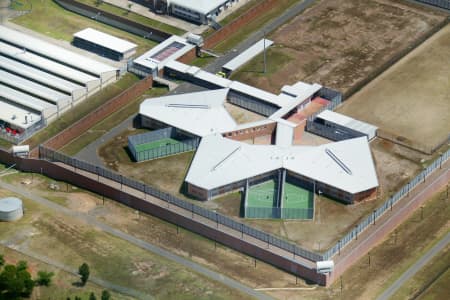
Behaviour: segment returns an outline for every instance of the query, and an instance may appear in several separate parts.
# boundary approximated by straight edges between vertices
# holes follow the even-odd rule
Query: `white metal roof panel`
[[[0,25],[0,39],[17,46],[18,47],[28,49],[28,50],[49,58],[52,60],[61,62],[74,67],[75,68],[100,76],[106,72],[116,71],[116,68],[97,61],[73,52],[45,41],[15,30]]]
[[[271,93],[251,86],[240,82],[238,81],[232,81],[229,87],[232,91],[233,90],[249,95],[257,99],[259,99],[275,105],[281,107],[287,104],[285,101],[279,101],[278,97],[275,95]]]
[[[49,101],[60,106],[66,106],[70,101],[70,96],[56,91],[51,89],[47,87],[36,83],[15,75],[7,72],[0,69],[0,82],[1,82],[7,85],[12,86],[20,90],[38,97]]]
[[[320,118],[339,125],[364,133],[368,136],[369,140],[375,137],[378,127],[352,118],[336,112],[328,110],[322,112],[317,116]]]
[[[350,193],[355,193],[367,190],[379,186],[373,161],[367,140],[363,137],[314,147],[308,146],[291,146],[287,147],[270,145],[252,145],[224,138],[219,135],[210,135],[203,138],[197,151],[186,178],[187,182],[208,190],[223,186],[273,170],[284,168],[296,173],[300,174]],[[326,148],[330,150],[351,170],[351,175],[345,172],[340,165],[325,152]]]
[[[52,73],[67,79],[72,80],[78,83],[86,85],[90,82],[97,81],[99,82],[99,79],[93,76],[50,60],[46,58],[37,55],[9,45],[0,41],[0,53],[12,59],[26,63],[36,67],[42,70],[45,70]]]
[[[193,134],[202,137],[216,132],[220,133],[230,131],[236,127],[236,123],[225,108],[224,104],[228,90],[226,89],[220,89],[218,90],[204,91],[200,92],[154,98],[145,100],[140,106],[140,114],[151,118]]]
[[[257,42],[252,46],[227,63],[222,68],[232,71],[236,70],[256,56],[264,51],[264,49],[270,47],[273,43],[273,41],[266,39],[261,39],[261,40]]]
[[[23,108],[14,105],[14,104],[6,102],[2,100],[0,95],[0,119],[13,125],[23,129],[26,129],[32,126],[36,123],[40,121],[41,119],[40,115],[32,112]],[[11,118],[14,114],[17,118]],[[25,122],[25,115],[27,118],[27,122]]]
[[[0,66],[3,68],[22,76],[55,88],[70,94],[74,91],[84,89],[81,85],[77,85],[69,81],[32,67],[6,57],[0,55]]]
[[[294,128],[296,127],[291,125],[286,122],[281,122],[280,119],[277,123],[276,132],[276,145],[279,146],[283,146],[288,147],[286,146],[291,146],[294,138]]]
[[[214,84],[223,88],[226,88],[230,86],[231,82],[230,80],[219,76],[212,73],[210,73],[206,71],[200,70],[194,76],[194,77]]]
[[[200,13],[205,15],[209,13],[228,2],[230,0],[168,0],[168,4],[171,5],[176,5],[187,8],[191,10],[196,11]]]
[[[115,51],[123,54],[133,50],[137,48],[137,45],[128,41],[94,29],[90,28],[86,28],[74,34],[74,37],[76,37],[90,42],[101,46]]]
[[[184,74],[186,74],[191,67],[191,66],[188,65],[177,61],[175,60],[174,60],[167,62],[168,63],[164,66],[166,67]]]
[[[57,112],[57,107],[47,102],[13,89],[4,85],[0,84],[0,97],[23,106],[29,108],[33,110],[41,113],[45,116],[49,116]]]
[[[134,64],[138,64],[151,69],[155,68],[156,64],[160,70],[168,63],[177,59],[195,47],[194,45],[188,43],[185,39],[178,36],[173,35],[156,46],[137,58],[133,62]],[[183,45],[183,47],[174,52],[169,55],[164,57],[164,59],[160,60],[153,57],[174,43],[179,43]]]

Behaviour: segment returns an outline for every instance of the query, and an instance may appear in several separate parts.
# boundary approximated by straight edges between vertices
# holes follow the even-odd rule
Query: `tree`
[[[49,286],[51,283],[53,275],[54,277],[54,272],[38,271],[38,278],[36,279],[36,283],[40,286]]]
[[[96,296],[95,295],[93,292],[91,292],[89,298],[89,300],[96,300]]]
[[[0,267],[4,265],[5,262],[4,257],[3,255],[0,255]]]
[[[32,279],[30,274],[27,270],[27,263],[21,260],[16,266],[12,265],[5,265],[0,275],[0,299],[17,299],[21,297],[29,297],[33,291],[35,283]]]
[[[107,290],[103,290],[101,296],[101,300],[109,300],[111,299],[111,295],[110,294]]]
[[[78,296],[77,297],[76,295],[74,300],[82,300],[82,298]]]
[[[83,263],[79,268],[78,274],[81,276],[81,282],[83,286],[85,285],[89,277],[90,273],[89,266],[85,263]]]

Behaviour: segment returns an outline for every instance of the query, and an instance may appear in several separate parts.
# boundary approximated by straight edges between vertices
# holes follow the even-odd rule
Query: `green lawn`
[[[166,138],[144,144],[136,145],[135,150],[136,148],[136,152],[140,152],[158,148],[165,147],[170,145],[174,145],[180,143],[180,142],[174,139],[170,138]]]
[[[31,12],[22,16],[13,19],[12,22],[53,38],[71,42],[73,39],[73,34],[85,28],[90,27],[129,41],[138,45],[137,51],[138,55],[154,47],[158,43],[101,23],[66,10],[51,0],[29,0],[33,8]]]
[[[119,16],[135,21],[143,25],[149,26],[174,35],[182,35],[186,32],[181,29],[164,23],[153,19],[151,19],[135,13],[105,2],[100,3],[102,4],[97,5],[98,0],[78,0],[78,2],[84,3],[89,5]],[[133,4],[133,1],[128,3]]]
[[[275,180],[270,180],[263,183],[250,187],[248,192],[247,207],[269,208],[276,207],[277,203],[277,195],[276,184]]]
[[[285,182],[284,187],[283,208],[287,208],[313,209],[313,200],[314,196],[313,193],[296,185],[286,182]]]

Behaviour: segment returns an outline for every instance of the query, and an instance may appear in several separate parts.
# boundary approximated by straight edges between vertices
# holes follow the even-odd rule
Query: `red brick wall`
[[[275,121],[274,123],[257,126],[244,129],[225,133],[224,132],[223,136],[233,140],[241,141],[246,140],[253,139],[251,138],[262,136],[272,135],[275,130],[276,126],[276,125]]]
[[[192,62],[196,57],[196,48],[193,48],[193,49],[186,53],[184,55],[176,60],[182,63],[188,64]]]
[[[239,29],[252,21],[262,14],[263,12],[272,8],[277,4],[277,0],[264,0],[266,1],[261,1],[261,3],[255,6],[232,22],[222,28],[210,36],[205,40],[204,48],[212,48],[218,44],[230,35],[239,30]]]
[[[79,136],[97,123],[111,114],[117,111],[129,102],[134,99],[148,89],[152,87],[153,82],[153,78],[150,76],[135,84],[117,96],[113,98],[66,129],[44,143],[44,146],[57,150]]]

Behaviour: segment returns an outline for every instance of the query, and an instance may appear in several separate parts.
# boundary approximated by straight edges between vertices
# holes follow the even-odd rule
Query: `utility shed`
[[[377,127],[373,125],[357,120],[352,118],[329,110],[325,110],[317,116],[316,122],[317,121],[324,123],[327,125],[331,125],[338,126],[350,129],[361,133],[367,136],[369,141],[376,137]]]
[[[223,66],[222,69],[227,75],[231,74],[231,73],[239,68],[248,62],[256,56],[264,51],[265,48],[270,47],[273,43],[273,41],[265,39],[262,39],[230,61]]]
[[[78,47],[82,48],[108,58],[119,61],[131,57],[136,51],[137,45],[133,43],[127,41],[91,28],[87,28],[74,34],[73,44]]]

